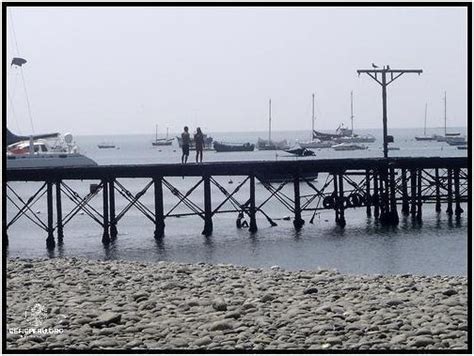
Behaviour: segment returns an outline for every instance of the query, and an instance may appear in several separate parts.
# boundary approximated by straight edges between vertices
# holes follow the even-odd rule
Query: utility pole
[[[387,86],[402,75],[406,73],[417,73],[419,76],[423,71],[420,69],[391,69],[388,65],[383,67],[382,69],[377,69],[377,66],[373,65],[374,69],[367,69],[357,70],[358,75],[364,73],[368,75],[378,83],[382,86],[382,93],[383,115],[383,137],[384,157],[387,158],[388,156],[388,146],[387,121]],[[380,74],[381,76],[380,81],[378,75]],[[390,74],[389,78],[387,78],[387,74]]]

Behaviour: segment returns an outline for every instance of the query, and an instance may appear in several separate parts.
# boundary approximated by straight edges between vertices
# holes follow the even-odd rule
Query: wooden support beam
[[[437,167],[435,170],[435,193],[436,197],[435,210],[437,213],[441,212],[441,206],[440,187],[441,184],[439,174],[439,170]]]
[[[211,195],[210,178],[209,176],[205,176],[203,177],[204,181],[204,228],[202,232],[202,234],[206,236],[206,237],[212,235],[213,228],[212,215]]]
[[[365,174],[366,184],[366,192],[365,196],[366,206],[366,211],[367,217],[371,217],[372,216],[371,211],[371,205],[370,196],[371,198],[370,191],[370,171],[368,170],[367,169]]]
[[[452,205],[453,201],[452,196],[453,196],[452,177],[453,173],[451,168],[448,168],[447,172],[448,176],[447,183],[447,208],[446,213],[450,216],[454,215],[453,214],[453,210]]]
[[[115,179],[113,179],[109,181],[109,198],[110,206],[109,204],[110,212],[110,236],[112,240],[115,240],[118,234],[116,217],[115,204]]]
[[[380,209],[379,205],[380,199],[378,188],[378,172],[376,171],[374,171],[373,176],[373,188],[374,208],[374,216],[377,220],[379,218],[380,214]]]
[[[295,215],[293,223],[295,229],[299,230],[304,225],[305,221],[302,219],[301,214],[300,192],[300,184],[299,175],[295,174],[293,178],[294,192],[294,213]]]
[[[110,243],[109,226],[109,210],[108,187],[108,183],[106,179],[102,180],[103,190],[103,229],[102,244],[106,244]]]
[[[53,222],[53,183],[49,181],[47,183],[47,231],[48,235],[46,240],[46,244],[48,249],[52,249],[55,247],[55,243],[53,231],[54,231]]]
[[[339,181],[339,185],[338,183],[339,189],[339,204],[337,204],[339,209],[339,220],[338,225],[342,227],[345,227],[346,223],[344,212],[345,207],[344,206],[345,199],[344,195],[343,178],[343,173],[338,174]]]
[[[249,211],[250,219],[249,230],[251,233],[255,233],[258,230],[256,220],[256,211],[255,190],[255,176],[252,174],[249,181],[250,187],[250,202]]]
[[[338,203],[338,178],[337,174],[333,174],[333,178],[334,190],[332,195],[334,199],[335,220],[336,224],[339,224],[339,219],[340,219],[338,206],[337,201]]]
[[[460,194],[460,169],[455,167],[454,172],[454,185],[455,205],[455,214],[456,218],[460,218],[461,214],[465,211],[461,208],[461,202],[460,204],[461,199]]]
[[[163,198],[162,177],[154,177],[154,193],[155,215],[155,230],[154,235],[155,239],[160,239],[164,237],[165,222],[164,221],[164,205]]]
[[[406,216],[407,215],[409,214],[409,201],[408,197],[407,178],[407,171],[404,167],[402,170],[401,168],[402,197],[402,214]]]
[[[62,244],[64,235],[63,231],[62,210],[61,186],[61,181],[59,180],[55,182],[56,190],[56,201],[57,223],[57,234],[58,244]]]
[[[422,176],[423,170],[421,169],[419,169],[417,175],[417,187],[418,191],[417,198],[417,212],[416,217],[418,222],[421,222],[422,220]]]
[[[416,203],[416,182],[417,184],[416,177],[416,170],[411,168],[410,172],[410,176],[411,202],[411,214],[412,218],[416,218],[416,212],[417,208]]]

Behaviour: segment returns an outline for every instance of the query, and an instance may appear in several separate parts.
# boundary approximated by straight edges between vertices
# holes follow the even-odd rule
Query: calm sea
[[[214,234],[210,237],[201,236],[203,221],[198,217],[166,218],[166,237],[158,243],[153,237],[154,224],[135,208],[130,209],[118,225],[119,234],[117,240],[106,249],[101,242],[101,226],[82,212],[65,225],[64,245],[48,253],[45,244],[46,233],[24,217],[11,226],[8,231],[9,239],[8,256],[29,258],[36,257],[78,256],[96,259],[122,259],[126,260],[225,263],[267,268],[276,264],[290,270],[325,268],[336,268],[342,272],[358,274],[365,273],[397,274],[404,273],[435,275],[467,275],[468,216],[467,205],[463,207],[465,211],[460,221],[450,220],[444,212],[436,215],[433,205],[424,205],[422,225],[414,224],[410,218],[401,218],[399,226],[390,228],[380,226],[376,220],[365,217],[365,209],[347,209],[346,214],[347,225],[343,230],[334,223],[334,212],[325,211],[315,215],[311,225],[312,212],[304,212],[303,217],[306,223],[301,231],[295,232],[291,220],[284,219],[292,214],[276,200],[272,200],[262,209],[277,222],[278,226],[272,228],[262,215],[257,215],[258,232],[252,236],[246,229],[239,230],[235,227],[236,213],[221,214],[214,217]],[[130,164],[179,162],[181,153],[175,141],[171,147],[153,147],[154,131],[148,135],[100,136],[79,136],[75,138],[82,152],[100,164]],[[394,145],[401,150],[388,152],[390,156],[466,156],[467,152],[440,142],[416,142],[413,136],[422,134],[422,129],[394,129],[389,131],[395,138]],[[281,152],[256,150],[252,152],[218,153],[211,151],[204,151],[204,161],[275,160],[298,159]],[[336,152],[331,149],[316,149],[316,158],[382,157],[382,141],[379,130],[359,130],[360,134],[372,133],[378,140],[363,151]],[[267,133],[210,133],[214,140],[230,142],[256,142],[258,137],[267,138]],[[272,140],[286,139],[293,143],[309,139],[309,132],[272,132]],[[35,183],[15,183],[11,186],[26,200],[40,186]],[[170,183],[184,193],[198,181],[194,178],[169,178]],[[118,180],[124,187],[135,194],[146,186],[147,180]],[[46,200],[44,196],[32,209],[38,218],[46,223]],[[243,177],[219,177],[218,181],[232,192]],[[88,193],[90,181],[78,182],[65,182],[82,196]],[[139,201],[153,210],[153,191],[151,187]],[[169,211],[178,200],[165,189],[165,210]],[[213,206],[217,206],[225,198],[217,188],[212,189]],[[202,205],[202,186],[189,196],[195,203]],[[246,202],[249,193],[245,185],[235,197],[242,203]],[[257,200],[262,201],[271,194],[258,184]],[[117,147],[113,149],[98,149],[97,144],[103,141],[113,142]],[[128,202],[116,192],[118,214]],[[8,221],[16,214],[17,210],[9,201],[7,205]],[[73,208],[73,204],[64,197],[63,210],[64,216]],[[90,204],[101,212],[101,196],[96,196]],[[317,187],[324,184],[325,176],[321,174],[316,183]],[[185,206],[179,206],[175,212],[189,212]],[[302,185],[302,195],[309,194],[310,189]],[[451,128],[457,131],[466,134],[466,128]],[[428,132],[442,134],[442,130],[432,129]],[[282,191],[292,194],[290,185]],[[194,161],[193,151],[189,160]]]

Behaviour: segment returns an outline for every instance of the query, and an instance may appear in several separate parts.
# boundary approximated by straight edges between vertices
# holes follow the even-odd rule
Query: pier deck
[[[15,207],[18,211],[8,223],[4,214],[3,224],[4,232],[24,215],[48,233],[47,247],[55,247],[54,234],[56,230],[58,242],[62,243],[64,226],[80,211],[90,216],[103,230],[103,242],[108,243],[117,236],[118,223],[131,207],[135,207],[155,225],[154,238],[163,238],[165,230],[165,219],[174,216],[197,215],[204,220],[203,235],[211,235],[213,228],[213,215],[220,213],[236,213],[240,216],[246,215],[249,219],[249,232],[257,231],[257,213],[264,217],[273,226],[277,225],[264,210],[264,205],[269,201],[278,199],[294,216],[293,223],[296,229],[303,227],[302,211],[334,210],[336,223],[343,228],[346,223],[344,211],[348,208],[365,207],[366,214],[380,220],[381,224],[398,225],[398,207],[401,203],[401,214],[412,216],[414,220],[421,221],[423,204],[434,203],[436,212],[441,212],[441,204],[446,204],[446,214],[459,218],[463,212],[461,204],[469,200],[469,178],[470,162],[467,157],[401,157],[391,158],[312,159],[308,160],[252,161],[238,161],[177,164],[107,165],[92,167],[16,169],[8,169],[5,174],[4,195],[10,203],[9,208]],[[28,198],[21,197],[12,186],[11,182],[44,182],[34,195]],[[118,180],[124,178],[145,178],[150,180],[140,192],[133,194]],[[199,182],[190,186],[186,192],[181,192],[168,181],[169,177],[199,177]],[[30,207],[46,194],[48,214],[46,223],[34,214]],[[90,185],[90,193],[82,197],[67,184],[70,180],[95,182]],[[219,176],[243,176],[244,180],[231,190],[223,186],[214,178]],[[163,188],[168,190],[178,199],[178,203],[169,211],[165,211]],[[225,199],[213,209],[211,195],[211,186],[216,186]],[[140,199],[151,186],[154,190],[154,206],[144,205]],[[197,204],[190,199],[190,194],[202,185],[204,195],[203,204]],[[260,182],[259,189],[264,189],[272,194],[262,203],[256,201],[256,181]],[[76,206],[63,217],[62,196],[67,196]],[[120,212],[116,212],[115,193],[120,193],[120,197],[128,201],[127,206]],[[236,200],[236,194],[244,185],[248,186],[248,198],[244,203]],[[90,206],[90,201],[102,191],[102,208],[98,210]],[[320,174],[327,177],[322,185],[308,178]],[[190,213],[176,213],[175,208],[180,204],[189,208]],[[283,193],[282,188],[287,184],[293,185],[292,196]],[[300,185],[307,185],[313,194],[302,196]],[[273,184],[271,176],[284,176],[282,181]],[[224,204],[232,204],[232,209],[224,208]],[[53,185],[56,197],[53,201]]]

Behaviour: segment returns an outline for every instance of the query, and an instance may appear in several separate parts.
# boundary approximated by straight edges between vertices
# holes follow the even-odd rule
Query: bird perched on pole
[[[373,63],[372,64],[373,69],[374,68],[378,68],[378,66]]]
[[[388,64],[387,66],[387,70],[390,70],[390,68]]]

